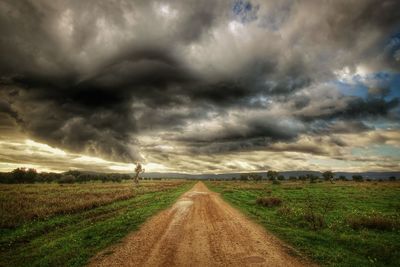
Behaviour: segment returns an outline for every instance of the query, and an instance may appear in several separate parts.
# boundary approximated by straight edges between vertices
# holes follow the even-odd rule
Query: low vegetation
[[[347,222],[352,229],[358,230],[363,228],[368,229],[373,229],[390,231],[392,230],[394,231],[400,227],[400,221],[395,217],[386,216],[382,214],[376,213],[372,213],[374,214],[364,215],[351,215],[347,217]]]
[[[308,182],[292,180],[282,181],[280,185],[275,185],[271,182],[242,181],[230,182],[207,182],[209,188],[218,192],[228,201],[262,224],[270,231],[296,248],[300,251],[324,266],[398,266],[398,260],[400,256],[400,183],[394,182],[358,182],[362,179],[356,178],[354,182],[346,181],[336,181],[332,183],[331,176],[327,175],[324,182],[312,179]]]
[[[0,185],[1,204],[0,209],[1,222],[0,237],[0,266],[82,266],[97,252],[114,243],[135,229],[149,217],[155,213],[169,206],[184,192],[189,189],[192,183],[181,181],[165,181],[149,182],[141,182],[140,187],[134,188],[131,182],[121,183],[111,183],[57,184]]]
[[[256,199],[256,203],[267,207],[272,207],[281,205],[282,201],[280,198],[274,197],[260,197]]]
[[[119,184],[109,183],[94,183],[63,185],[55,184],[32,184],[10,185],[0,185],[0,228],[12,228],[20,225],[30,220],[43,219],[59,214],[69,214],[101,206],[115,201],[128,199],[145,193],[165,191],[176,186],[178,182],[146,182],[140,187],[136,189],[132,187],[132,183],[123,183]]]

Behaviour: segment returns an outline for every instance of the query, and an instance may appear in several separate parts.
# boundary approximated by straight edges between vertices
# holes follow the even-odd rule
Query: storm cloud
[[[210,156],[229,157],[235,153],[284,152],[296,151],[313,155],[343,156],[343,149],[352,146],[334,135],[399,129],[400,43],[400,2],[393,0],[337,1],[249,1],[243,0],[221,1],[133,1],[123,0],[105,1],[32,1],[22,0],[0,2],[0,113],[1,131],[12,129],[36,141],[74,153],[79,153],[116,162],[150,161],[158,164],[183,166],[182,157],[204,157],[206,169],[214,171],[219,161],[211,161]],[[304,143],[306,139],[316,140],[324,138],[327,149],[320,148],[317,143]],[[262,168],[270,164],[254,163],[255,168]]]

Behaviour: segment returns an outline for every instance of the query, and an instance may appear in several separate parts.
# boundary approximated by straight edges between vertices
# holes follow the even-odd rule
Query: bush
[[[364,181],[363,180],[363,176],[361,175],[353,175],[352,177],[353,181],[360,182]]]
[[[303,181],[307,180],[307,176],[303,175],[301,175],[297,178],[302,181]]]
[[[325,220],[323,215],[312,211],[309,211],[304,214],[304,218],[306,222],[308,222],[313,230],[317,230],[323,228],[325,224]]]
[[[273,207],[278,206],[282,204],[282,200],[280,198],[274,197],[259,197],[261,198],[257,198],[256,203],[263,206],[269,207]]]
[[[311,183],[316,183],[318,179],[318,176],[317,176],[313,174],[307,174],[306,176],[308,180],[309,178],[310,182]]]
[[[304,201],[304,206],[302,215],[304,220],[312,230],[316,231],[322,228],[326,225],[325,220],[329,213],[334,210],[336,203],[334,198],[330,195],[323,196],[323,197],[307,192],[306,197]]]
[[[277,211],[279,215],[286,217],[287,217],[292,214],[292,210],[288,205],[287,207],[286,205],[278,209],[278,211]]]
[[[0,183],[13,183],[13,181],[11,173],[7,173],[3,172],[1,173],[0,174]]]
[[[387,216],[383,216],[382,214],[372,214],[370,215],[354,215],[348,216],[346,220],[349,226],[353,229],[357,230],[363,228],[381,230],[393,230],[397,228],[399,228],[399,221],[394,219]]]
[[[69,175],[64,175],[59,179],[58,183],[63,184],[65,184],[74,183],[76,180],[75,176],[71,175],[67,174]]]
[[[281,182],[277,180],[273,180],[272,183],[274,185],[280,185],[281,183]]]

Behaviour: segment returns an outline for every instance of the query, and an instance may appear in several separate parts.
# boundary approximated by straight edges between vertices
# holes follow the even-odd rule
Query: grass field
[[[0,266],[83,266],[90,257],[100,250],[118,241],[128,233],[134,230],[150,216],[172,204],[181,194],[189,189],[194,184],[181,181],[158,181],[156,182],[142,182],[139,188],[135,189],[131,183],[94,183],[63,185],[53,184],[9,185],[0,185],[0,221],[1,225],[0,234]]]
[[[348,182],[338,182],[334,184],[327,182],[311,184],[307,182],[283,182],[279,185],[274,185],[269,182],[208,182],[206,186],[215,191],[220,192],[222,197],[263,225],[271,232],[317,262],[324,266],[400,266],[400,182],[385,182],[381,183],[367,182],[362,183]]]

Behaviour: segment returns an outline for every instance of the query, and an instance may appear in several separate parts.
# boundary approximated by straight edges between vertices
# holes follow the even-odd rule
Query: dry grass
[[[57,214],[69,214],[107,204],[118,200],[122,200],[130,198],[134,196],[149,192],[162,191],[175,187],[182,183],[178,181],[146,182],[141,183],[140,188],[134,188],[130,182],[120,183],[98,183],[76,184],[61,185],[57,184],[32,184],[0,185],[0,228],[7,228],[15,227],[30,220],[47,218]]]

